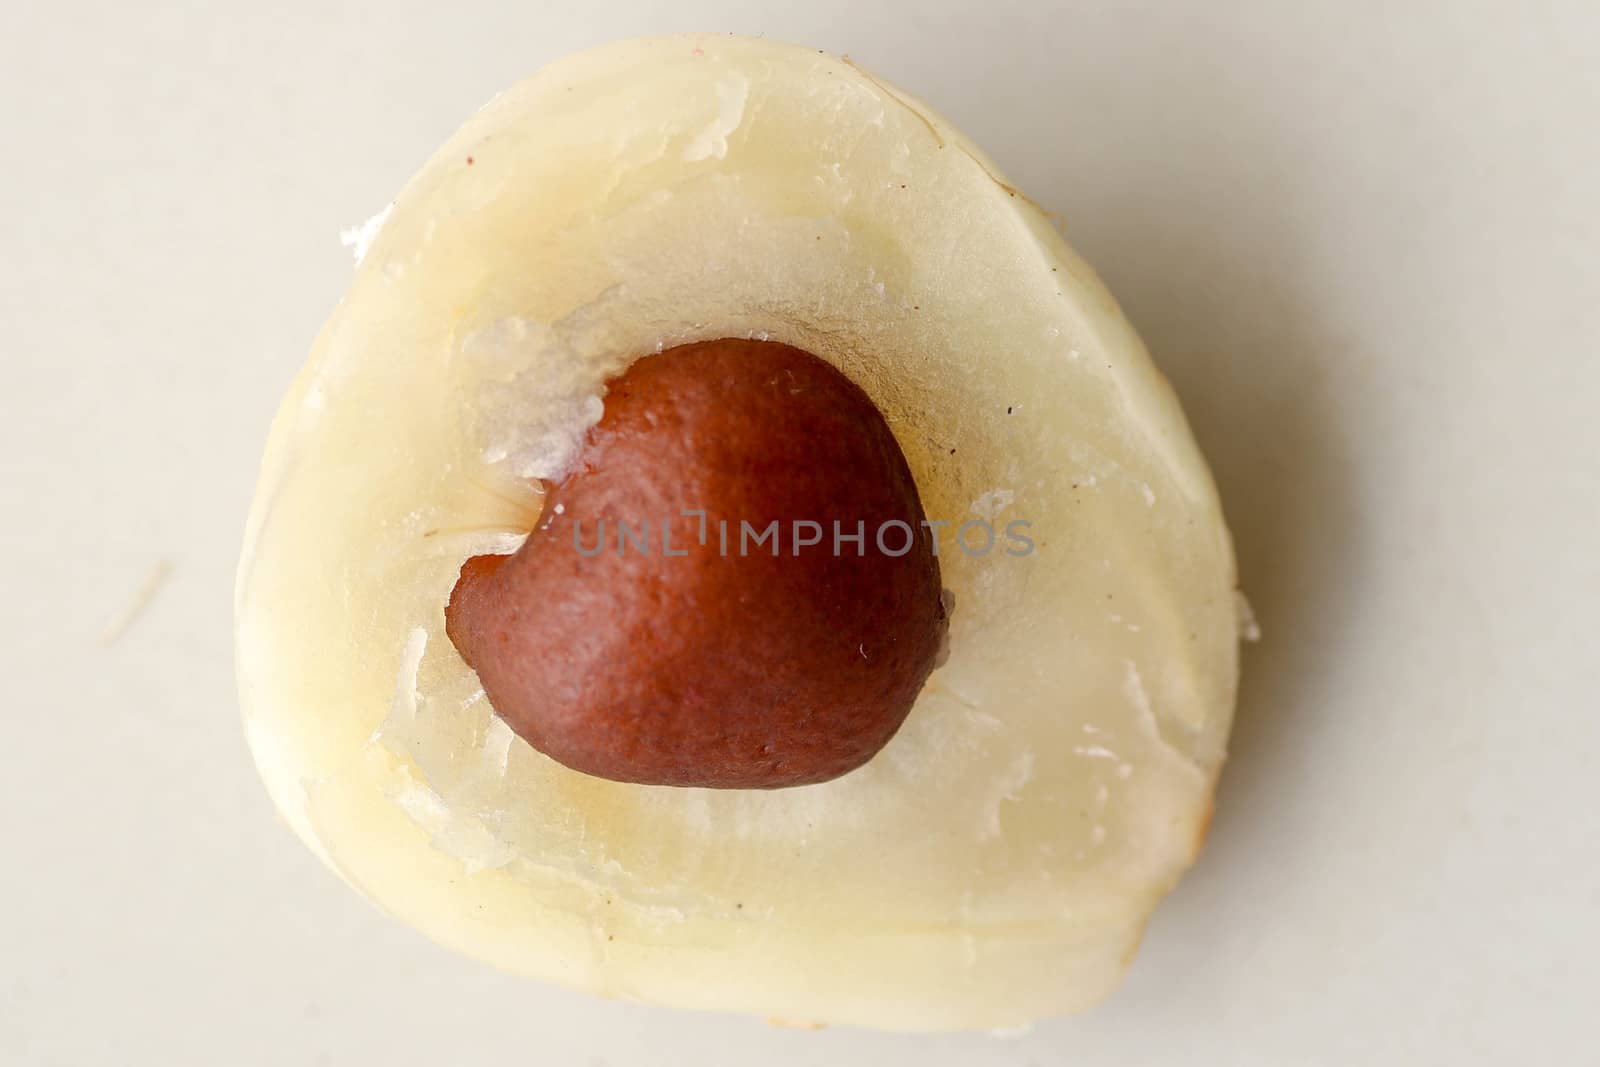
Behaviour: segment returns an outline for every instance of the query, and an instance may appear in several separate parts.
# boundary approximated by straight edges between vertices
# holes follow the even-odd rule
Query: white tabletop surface
[[[1573,1064],[1587,1059],[1600,974],[1600,563],[1600,16],[1592,3],[1025,3],[926,0],[894,7],[843,0],[572,4],[300,0],[247,3],[8,3],[0,34],[0,646],[6,721],[0,751],[0,1063],[22,1065],[869,1064]],[[1022,189],[1066,215],[1070,240],[1101,270],[1177,386],[1218,476],[1265,639],[1247,651],[1241,706],[1211,843],[1200,865],[1163,908],[1123,991],[1098,1012],[1009,1039],[783,1031],[745,1020],[605,1002],[512,979],[453,956],[378,914],[326,871],[277,820],[247,758],[234,695],[230,629],[232,573],[267,420],[352,269],[338,232],[376,212],[445,135],[491,94],[554,57],[606,39],[676,29],[728,29],[805,42],[850,56],[929,100],[987,148]]]

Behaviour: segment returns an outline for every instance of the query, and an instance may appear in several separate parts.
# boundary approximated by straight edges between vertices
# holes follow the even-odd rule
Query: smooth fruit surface
[[[1115,986],[1155,905],[1193,860],[1204,833],[1233,707],[1238,661],[1233,555],[1213,484],[1171,392],[1100,282],[980,152],[932,111],[844,60],[777,42],[701,34],[622,42],[558,62],[495,99],[460,130],[403,190],[272,426],[236,590],[238,670],[248,735],[265,782],[294,829],[355,888],[441,942],[519,973],[652,1002],[900,1029],[1003,1027],[1093,1004]],[[581,775],[523,745],[493,714],[476,677],[445,635],[445,605],[467,558],[516,549],[544,508],[529,479],[561,477],[604,410],[603,386],[639,354],[727,336],[779,340],[824,358],[868,394],[895,434],[932,521],[1031,524],[1032,554],[945,552],[939,561],[951,608],[948,660],[932,674],[902,729],[865,767],[827,783],[780,791],[632,786]]]

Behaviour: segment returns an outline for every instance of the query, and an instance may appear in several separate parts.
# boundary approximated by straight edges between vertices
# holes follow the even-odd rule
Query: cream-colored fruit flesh
[[[613,995],[669,1004],[907,1030],[1004,1027],[1092,1005],[1116,985],[1151,910],[1197,854],[1234,702],[1238,655],[1233,558],[1213,484],[1169,389],[1100,282],[981,153],[932,111],[844,60],[795,46],[724,36],[679,36],[619,43],[557,63],[495,99],[444,146],[400,195],[272,426],[236,591],[238,666],[250,744],[275,801],[299,835],[361,893],[441,942],[510,970]],[[833,362],[871,394],[899,438],[931,518],[947,520],[940,563],[954,602],[949,654],[897,737],[863,769],[828,784],[769,792],[639,787],[583,777],[536,753],[501,725],[444,632],[444,605],[466,557],[514,548],[540,512],[535,477],[569,465],[607,379],[632,359],[687,340],[750,335],[787,341]],[[1027,521],[1032,554],[971,556],[954,544],[957,523]]]

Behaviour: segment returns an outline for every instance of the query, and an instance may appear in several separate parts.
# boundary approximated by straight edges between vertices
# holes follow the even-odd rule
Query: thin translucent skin
[[[718,35],[622,42],[560,62],[502,95],[471,120],[405,188],[272,428],[240,571],[236,622],[241,692],[252,749],[275,800],[300,836],[356,889],[441,942],[519,973],[659,1003],[898,1029],[998,1028],[1092,1005],[1116,985],[1152,908],[1193,860],[1206,826],[1233,705],[1238,654],[1232,553],[1213,485],[1170,391],[1097,279],[982,155],[936,114],[844,61],[797,47]],[[589,400],[632,354],[720,336],[768,336],[822,356],[865,390],[893,428],[932,520],[1030,523],[1030,555],[962,553],[946,529],[940,571],[953,599],[948,654],[894,740],[862,769],[825,784],[775,791],[650,788],[586,778],[534,752],[500,725],[444,631],[444,604],[466,558],[515,548],[542,508],[525,479],[560,465],[595,407]]]

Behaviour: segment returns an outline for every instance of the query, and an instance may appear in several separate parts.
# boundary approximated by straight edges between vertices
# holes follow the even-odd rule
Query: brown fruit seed
[[[773,788],[826,781],[863,765],[895,734],[932,669],[945,626],[938,561],[910,470],[883,417],[864,393],[829,364],[804,351],[779,343],[725,339],[678,347],[637,361],[608,387],[604,417],[589,436],[578,470],[551,490],[541,522],[516,555],[467,560],[447,609],[448,636],[479,676],[496,713],[534,747],[575,770],[626,783],[733,788]],[[776,520],[776,539],[756,540]]]

